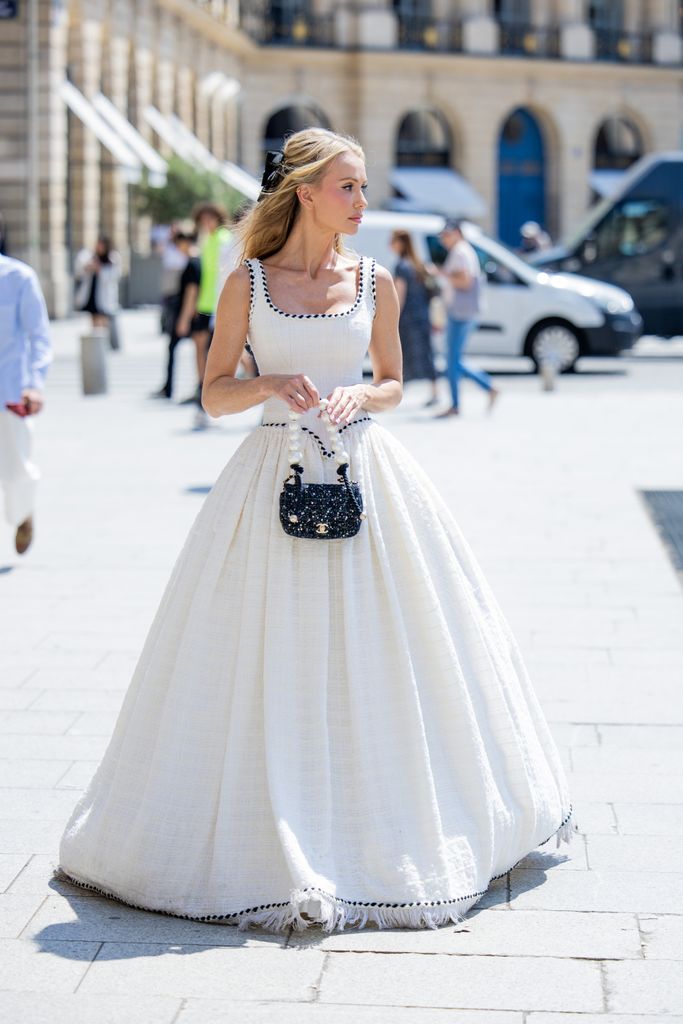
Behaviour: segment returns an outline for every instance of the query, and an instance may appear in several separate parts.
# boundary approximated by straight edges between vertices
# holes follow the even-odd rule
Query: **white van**
[[[580,356],[613,355],[632,346],[642,332],[642,320],[629,294],[620,288],[573,274],[539,272],[500,243],[490,238],[476,225],[465,223],[462,231],[476,251],[486,278],[483,294],[483,308],[478,328],[469,338],[468,353],[498,356],[529,356],[538,370],[543,361],[550,360],[563,371],[571,370]],[[348,240],[349,247],[372,257],[392,271],[397,259],[389,245],[391,232],[398,228],[410,232],[419,254],[426,261],[441,262],[445,255],[437,236],[444,223],[443,216],[366,210],[359,231]]]

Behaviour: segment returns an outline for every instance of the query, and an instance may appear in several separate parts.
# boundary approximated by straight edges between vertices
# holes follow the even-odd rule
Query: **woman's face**
[[[367,183],[364,162],[351,151],[346,151],[335,158],[331,163],[325,175],[316,186],[302,186],[302,199],[309,196],[309,201],[304,204],[312,214],[316,224],[322,228],[345,234],[355,234],[361,222],[363,212],[369,203],[364,194]]]

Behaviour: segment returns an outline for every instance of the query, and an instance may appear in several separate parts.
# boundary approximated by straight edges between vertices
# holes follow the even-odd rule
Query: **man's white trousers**
[[[33,417],[22,418],[11,412],[3,410],[0,413],[0,481],[4,494],[5,518],[15,528],[34,512],[37,483],[40,478],[40,473],[37,467],[31,460],[33,441]]]

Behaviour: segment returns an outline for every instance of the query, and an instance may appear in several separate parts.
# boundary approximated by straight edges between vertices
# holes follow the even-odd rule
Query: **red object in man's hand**
[[[6,403],[6,408],[10,411],[23,418],[30,415],[28,404],[24,402],[17,403],[10,402]]]

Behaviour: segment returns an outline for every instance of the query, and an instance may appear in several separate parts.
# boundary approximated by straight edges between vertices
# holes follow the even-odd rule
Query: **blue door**
[[[520,229],[523,223],[530,220],[536,221],[545,229],[545,187],[544,144],[540,128],[535,118],[527,109],[519,108],[508,117],[501,131],[498,152],[499,179],[498,186],[498,235],[501,240],[516,249],[520,244]]]

